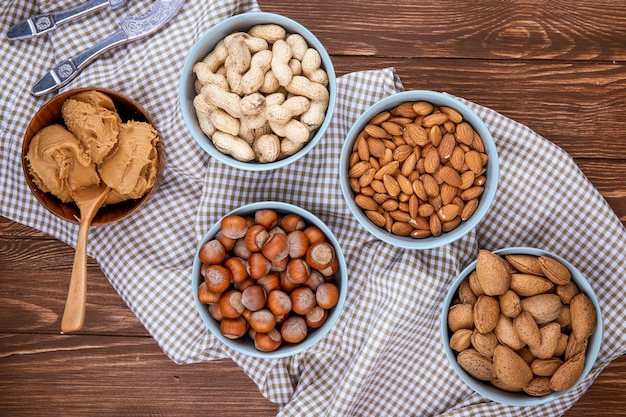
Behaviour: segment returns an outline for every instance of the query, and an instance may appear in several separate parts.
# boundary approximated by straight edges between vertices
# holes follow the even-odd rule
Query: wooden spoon
[[[66,304],[61,324],[61,329],[62,333],[75,331],[81,329],[83,325],[85,315],[86,297],[87,257],[86,253],[88,238],[88,232],[94,217],[104,202],[111,189],[102,183],[99,185],[72,192],[73,198],[80,211],[79,228],[79,232],[76,247],[74,261]]]

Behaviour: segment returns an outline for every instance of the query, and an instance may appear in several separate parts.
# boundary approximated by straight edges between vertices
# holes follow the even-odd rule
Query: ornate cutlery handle
[[[35,96],[43,95],[56,90],[64,86],[77,76],[79,72],[83,69],[97,57],[103,53],[116,46],[120,45],[129,41],[129,39],[123,30],[118,30],[111,35],[75,57],[66,60],[57,65],[53,68],[33,86],[32,93]]]
[[[34,15],[12,27],[7,33],[7,37],[12,40],[21,39],[25,39],[41,35],[51,31],[61,24],[110,5],[113,8],[117,8],[125,4],[128,0],[89,0],[69,9],[45,14]]]

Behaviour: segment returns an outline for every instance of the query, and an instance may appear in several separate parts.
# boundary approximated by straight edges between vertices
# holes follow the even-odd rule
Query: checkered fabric
[[[168,162],[157,193],[142,210],[120,223],[91,229],[88,254],[96,259],[113,286],[172,361],[181,364],[231,357],[252,379],[267,398],[280,406],[280,416],[436,416],[538,416],[562,414],[583,394],[604,367],[623,353],[626,345],[626,313],[620,304],[626,295],[622,283],[626,274],[626,231],[609,206],[565,152],[530,129],[478,104],[466,102],[484,120],[494,137],[499,152],[501,176],[496,201],[483,223],[467,236],[443,248],[421,251],[399,249],[374,238],[350,215],[339,188],[339,155],[346,132],[361,112],[377,100],[404,89],[393,68],[348,74],[338,79],[338,104],[330,127],[318,146],[301,160],[277,171],[257,173],[243,172],[210,159],[187,133],[178,105],[178,79],[186,53],[201,34],[228,15],[260,9],[254,0],[187,3],[168,25],[150,37],[111,52],[91,64],[69,87],[99,86],[117,90],[137,100],[150,112],[163,138]],[[438,329],[442,303],[452,280],[476,255],[479,248],[495,249],[514,246],[529,246],[549,250],[566,258],[586,275],[600,300],[605,326],[601,353],[592,372],[579,387],[558,400],[538,407],[509,407],[490,402],[473,391],[458,378],[444,355]],[[309,350],[290,358],[265,360],[234,353],[209,334],[195,308],[191,291],[191,268],[196,245],[214,222],[230,210],[249,202],[275,200],[296,204],[314,213],[330,227],[342,246],[349,270],[349,291],[343,313],[331,333]],[[21,140],[30,118],[48,98],[33,98],[29,93],[32,84],[54,64],[86,48],[115,29],[115,22],[125,15],[145,12],[145,2],[133,2],[125,8],[87,16],[41,38],[10,43],[2,36],[0,68],[2,75],[0,133],[0,215],[35,228],[74,246],[79,227],[58,219],[36,203],[23,178],[20,162]],[[74,1],[4,1],[0,7],[0,27],[5,29],[30,15],[74,5]]]

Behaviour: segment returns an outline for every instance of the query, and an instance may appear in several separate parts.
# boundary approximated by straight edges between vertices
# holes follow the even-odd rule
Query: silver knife
[[[7,33],[8,39],[12,40],[25,39],[41,35],[51,31],[59,25],[92,12],[105,8],[109,6],[113,9],[118,8],[126,4],[128,0],[90,0],[69,9],[51,13],[34,15],[12,27]]]
[[[185,0],[155,0],[148,14],[137,17],[125,17],[119,23],[120,29],[77,56],[63,61],[57,65],[35,84],[31,93],[35,96],[40,96],[54,91],[66,85],[77,76],[79,72],[87,66],[100,55],[114,47],[139,39],[151,34],[167,23],[176,14]]]

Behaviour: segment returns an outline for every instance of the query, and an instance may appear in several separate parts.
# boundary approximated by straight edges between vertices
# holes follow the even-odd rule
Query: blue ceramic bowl
[[[408,249],[430,249],[448,244],[460,238],[476,227],[486,214],[494,199],[498,185],[499,169],[497,150],[492,136],[483,121],[467,106],[451,96],[439,92],[419,90],[412,90],[399,93],[384,98],[366,110],[357,120],[349,131],[342,149],[340,161],[340,183],[344,197],[351,212],[362,225],[373,235],[379,239],[396,246]],[[399,236],[388,232],[383,228],[379,227],[369,220],[362,210],[355,204],[354,195],[349,183],[349,161],[355,141],[360,133],[373,117],[384,111],[389,111],[403,102],[427,101],[436,106],[447,106],[457,110],[481,137],[484,143],[485,152],[489,157],[487,165],[485,188],[476,211],[470,218],[451,231],[442,233],[441,235],[418,239],[410,237]]]
[[[280,168],[290,164],[301,158],[313,149],[318,143],[328,127],[336,105],[337,95],[336,75],[330,57],[321,42],[306,28],[298,22],[280,15],[262,12],[249,12],[231,17],[217,24],[202,35],[191,49],[184,63],[179,88],[179,98],[182,115],[186,125],[193,137],[202,148],[213,157],[228,165],[244,170],[255,171],[265,171]],[[192,70],[195,63],[201,61],[208,53],[212,51],[217,43],[231,33],[240,31],[246,32],[253,26],[258,24],[277,24],[281,26],[289,33],[297,33],[303,36],[309,45],[318,51],[322,60],[322,67],[327,73],[329,81],[328,87],[330,96],[325,119],[315,134],[301,150],[290,156],[272,163],[248,162],[243,162],[219,151],[201,129],[196,114],[193,104],[196,76]]]
[[[569,269],[572,281],[576,284],[581,292],[587,295],[594,305],[597,313],[597,321],[595,330],[588,340],[588,344],[584,369],[582,374],[576,382],[570,389],[560,392],[554,392],[544,396],[534,397],[521,392],[509,392],[498,389],[490,384],[478,380],[474,378],[461,368],[456,359],[456,352],[451,349],[449,341],[451,334],[447,322],[448,311],[462,281],[476,269],[476,260],[467,266],[454,281],[445,299],[442,311],[440,327],[442,340],[445,353],[455,371],[465,383],[478,393],[490,400],[504,404],[516,406],[530,406],[542,404],[555,400],[565,395],[584,379],[591,370],[598,356],[602,341],[603,326],[600,306],[594,291],[586,279],[577,268],[561,257],[553,253],[540,249],[524,247],[513,247],[494,251],[498,255],[523,254],[537,256],[547,255],[559,261]]]
[[[277,358],[291,356],[304,351],[316,344],[329,332],[338,320],[344,306],[348,289],[347,268],[344,256],[337,240],[328,227],[320,219],[310,212],[299,207],[288,203],[268,201],[249,204],[236,209],[225,215],[235,214],[243,216],[253,213],[261,209],[273,209],[280,213],[296,213],[304,219],[307,225],[314,225],[320,228],[334,248],[339,265],[338,271],[335,275],[335,283],[339,290],[339,296],[338,303],[330,310],[328,318],[322,326],[317,329],[309,329],[307,337],[301,342],[297,344],[283,343],[277,350],[270,352],[263,352],[256,349],[253,342],[247,335],[235,340],[224,337],[220,332],[219,323],[209,313],[206,305],[200,302],[198,298],[198,289],[203,280],[200,272],[201,262],[198,256],[199,250],[205,243],[214,238],[220,227],[221,219],[208,231],[198,246],[194,260],[192,272],[191,288],[199,314],[211,333],[222,342],[234,350],[254,357],[267,358]]]

